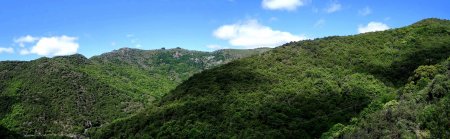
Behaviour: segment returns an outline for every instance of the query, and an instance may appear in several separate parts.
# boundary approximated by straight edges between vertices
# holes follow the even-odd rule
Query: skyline
[[[200,2],[194,2],[175,0],[133,1],[109,1],[103,0],[95,1],[81,0],[77,1],[71,0],[56,1],[40,0],[33,1],[17,0],[6,0],[0,3],[0,47],[0,61],[7,60],[32,60],[44,56],[49,57],[79,53],[89,57],[124,47],[144,49],[174,48],[179,47],[192,50],[209,51],[226,48],[245,49],[263,47],[275,47],[287,42],[318,38],[336,35],[342,36],[374,31],[379,31],[406,26],[425,18],[433,18],[450,19],[448,6],[450,2],[443,0],[426,1],[416,0],[406,2],[381,0],[377,2],[369,1],[361,1],[356,2],[345,0],[328,0],[324,1],[306,0],[207,0]]]

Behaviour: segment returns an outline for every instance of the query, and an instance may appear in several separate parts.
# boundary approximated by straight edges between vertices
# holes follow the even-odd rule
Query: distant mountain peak
[[[414,26],[425,26],[435,24],[441,24],[446,23],[446,24],[450,23],[450,20],[435,18],[426,18],[428,19],[424,19],[417,22],[411,25]]]

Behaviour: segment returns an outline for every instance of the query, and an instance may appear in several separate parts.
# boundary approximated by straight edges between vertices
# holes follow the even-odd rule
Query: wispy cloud
[[[272,17],[268,20],[271,22],[278,21],[278,18],[276,17]]]
[[[364,27],[363,25],[359,25],[358,30],[359,33],[373,32],[378,31],[382,31],[390,29],[391,28],[387,25],[383,23],[379,22],[371,22],[366,25]]]
[[[320,19],[317,21],[316,22],[314,25],[315,28],[318,28],[324,26],[326,21],[324,20],[326,19]]]
[[[236,23],[234,24],[224,25],[215,30],[213,34],[216,37],[220,39],[227,40],[232,46],[236,46],[246,48],[270,47],[274,47],[291,41],[295,41],[304,40],[308,38],[303,35],[294,35],[288,32],[281,31],[273,29],[267,26],[262,25],[256,20],[248,20],[248,21]]]
[[[299,7],[305,5],[307,1],[305,0],[263,0],[262,2],[262,6],[264,9],[273,10],[286,10],[291,11],[295,10]]]
[[[30,35],[26,35],[26,36],[21,37],[14,40],[15,43],[19,44],[20,47],[25,47],[25,44],[28,43],[33,43],[37,41],[38,40],[40,39],[38,37],[34,37]]]
[[[206,47],[213,50],[226,49],[228,49],[228,47],[223,47],[219,45],[213,44],[209,45],[206,46]]]
[[[323,10],[327,13],[333,13],[338,11],[342,9],[342,5],[337,1],[332,1],[328,6],[328,7]]]
[[[143,47],[142,46],[139,39],[137,37],[136,38],[134,34],[127,34],[126,37],[129,41],[130,44],[128,44],[132,47],[139,48]]]
[[[358,13],[359,15],[364,16],[370,15],[372,12],[371,8],[370,7],[366,7],[364,8],[359,10]]]
[[[0,54],[3,53],[14,53],[14,49],[11,47],[6,48],[4,47],[0,47]]]
[[[21,55],[26,55],[30,54],[30,51],[27,49],[21,49],[19,53]]]

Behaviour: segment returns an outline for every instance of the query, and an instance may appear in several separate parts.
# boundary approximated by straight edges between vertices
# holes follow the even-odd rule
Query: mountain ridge
[[[398,90],[403,87],[422,65],[436,65],[446,60],[450,55],[450,22],[446,20],[427,19],[406,27],[377,32],[366,33],[357,35],[331,37],[288,43],[260,55],[236,60],[227,64],[196,74],[178,86],[158,102],[157,106],[135,116],[96,130],[90,134],[95,138],[123,138],[127,137],[142,138],[163,138],[167,137],[190,138],[256,138],[269,137],[293,138],[297,137],[308,138],[319,138],[336,124],[346,125],[351,123],[351,119],[363,113],[373,113],[381,109],[396,99]],[[437,131],[430,126],[422,130],[433,133]],[[449,91],[444,88],[444,94]]]
[[[129,116],[148,107],[153,107],[149,102],[157,100],[166,93],[188,77],[202,70],[222,64],[232,60],[264,52],[259,50],[244,50],[247,54],[231,57],[225,57],[223,53],[204,52],[176,49],[163,51],[157,50],[138,50],[125,48],[117,50],[118,54],[110,57],[106,54],[97,57],[87,58],[80,54],[65,56],[58,56],[51,58],[44,57],[29,61],[6,61],[0,62],[0,95],[2,106],[0,116],[0,124],[10,130],[25,135],[83,135],[86,129],[104,125],[114,120]],[[130,58],[139,59],[141,63],[130,62],[125,59],[118,59],[124,49],[130,54],[136,54]],[[215,59],[206,60],[207,57],[215,57]]]
[[[233,50],[220,50],[211,52],[191,51],[179,48],[169,49],[144,50],[129,48],[123,48],[89,58],[79,54],[49,58],[45,57],[30,61],[0,61],[0,110],[0,137],[18,137],[22,135],[44,137],[60,136],[102,138],[296,138],[363,138],[367,137],[388,138],[444,138],[450,134],[450,128],[445,128],[448,122],[450,89],[450,21],[431,18],[422,20],[408,26],[384,31],[345,36],[334,36],[288,43],[273,49]]]

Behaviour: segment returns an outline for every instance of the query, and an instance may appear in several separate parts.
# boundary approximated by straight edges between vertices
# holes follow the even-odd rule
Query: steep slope
[[[81,55],[77,55],[49,58],[42,58],[28,62],[0,62],[0,104],[0,124],[10,130],[25,135],[57,135],[72,136],[79,135],[92,127],[98,127],[106,124],[114,120],[132,115],[150,106],[151,102],[175,88],[178,84],[192,75],[203,70],[223,64],[236,59],[264,52],[269,49],[241,50],[224,50],[213,52],[203,52],[180,49],[162,50],[142,50],[125,48],[88,59]]]
[[[352,119],[350,124],[346,126],[340,123],[335,125],[326,133],[322,135],[322,138],[446,138],[450,137],[450,62],[450,56],[446,62],[436,65],[421,66],[415,70],[414,75],[409,79],[409,83],[399,89],[397,98],[385,104],[377,104],[381,106],[369,107],[358,116]],[[373,108],[380,107],[377,109]]]
[[[0,87],[2,105],[0,124],[13,131],[26,135],[30,134],[34,135],[47,134],[59,134],[82,133],[84,129],[104,123],[118,117],[123,117],[127,114],[120,109],[125,106],[122,102],[130,101],[131,97],[127,96],[124,92],[117,90],[106,84],[102,83],[77,69],[77,67],[89,64],[89,60],[80,55],[74,55],[65,57],[58,57],[51,59],[43,58],[29,62],[2,62],[0,65],[0,77],[2,81]]]
[[[346,124],[351,118],[356,116],[369,105],[373,108],[395,99],[397,87],[402,86],[420,65],[433,65],[445,60],[450,54],[450,21],[437,19],[427,19],[407,27],[380,32],[375,32],[343,37],[333,37],[289,43],[258,56],[241,59],[219,67],[204,71],[191,77],[162,99],[156,107],[133,117],[115,123],[94,133],[93,138],[145,138],[154,137],[163,138],[167,137],[188,138],[292,138],[317,138],[335,124],[340,123]]]
[[[128,48],[124,48],[115,51],[91,58],[93,65],[84,67],[83,70],[96,78],[113,86],[120,90],[127,92],[136,96],[135,98],[144,98],[148,100],[140,100],[146,104],[150,101],[158,99],[168,92],[173,89],[179,84],[194,74],[206,69],[227,63],[233,60],[262,53],[270,49],[265,48],[248,50],[234,50],[232,49],[220,50],[213,52],[192,51],[179,48],[173,49],[147,50],[132,49]]]

